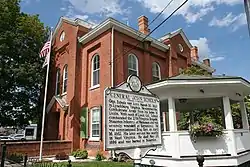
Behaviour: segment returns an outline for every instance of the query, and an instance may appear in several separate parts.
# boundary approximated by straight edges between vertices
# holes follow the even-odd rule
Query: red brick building
[[[53,35],[53,54],[51,62],[50,76],[47,101],[47,116],[45,134],[45,138],[48,140],[58,139],[63,140],[72,140],[72,149],[83,148],[90,150],[90,154],[103,149],[103,127],[104,121],[103,116],[104,88],[111,86],[115,86],[126,80],[127,76],[131,74],[137,74],[141,79],[144,84],[169,77],[174,76],[179,74],[179,70],[194,65],[198,66],[212,73],[214,69],[210,67],[209,58],[200,63],[198,56],[198,48],[192,46],[182,30],[180,29],[164,36],[160,39],[155,39],[149,36],[143,42],[143,38],[149,33],[148,24],[148,20],[145,16],[141,16],[138,20],[138,31],[112,18],[109,18],[93,28],[91,25],[79,19],[73,20],[62,17],[59,21]]]

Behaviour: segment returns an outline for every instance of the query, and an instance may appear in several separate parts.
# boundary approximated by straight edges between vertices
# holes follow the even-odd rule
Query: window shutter
[[[80,119],[81,123],[81,129],[80,134],[81,138],[88,138],[88,111],[87,107],[83,107],[81,111],[81,115]]]
[[[100,140],[102,140],[102,134],[103,128],[102,115],[102,106],[100,104]]]

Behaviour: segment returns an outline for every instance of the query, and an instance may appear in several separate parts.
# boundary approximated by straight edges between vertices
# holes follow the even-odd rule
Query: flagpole
[[[52,31],[51,29],[50,40],[50,50],[48,55],[47,64],[46,80],[45,85],[44,101],[43,108],[42,124],[41,134],[40,149],[40,154],[39,159],[41,162],[42,158],[42,153],[43,145],[44,129],[45,120],[46,106],[47,93],[48,81],[49,72],[50,60],[51,51],[52,37]]]

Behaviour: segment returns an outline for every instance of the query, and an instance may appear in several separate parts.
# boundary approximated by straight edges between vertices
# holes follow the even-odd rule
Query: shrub
[[[88,154],[87,150],[81,150],[79,149],[73,152],[72,153],[71,155],[75,157],[83,159],[87,159],[88,158]]]
[[[20,153],[13,153],[9,155],[8,154],[7,159],[15,163],[19,163],[23,161],[23,159],[24,155]]]
[[[97,161],[101,161],[105,159],[105,157],[99,150],[96,155],[96,159]]]
[[[56,154],[56,160],[66,160],[70,157],[64,152],[63,152]]]

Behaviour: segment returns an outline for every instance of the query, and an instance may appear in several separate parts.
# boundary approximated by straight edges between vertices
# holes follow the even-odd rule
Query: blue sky
[[[212,66],[216,69],[216,74],[223,74],[243,77],[250,80],[250,39],[248,32],[245,13],[243,4],[243,0],[189,0],[179,11],[152,34],[153,37],[158,38],[167,33],[175,30],[179,28],[182,28],[192,44],[198,46],[201,60],[206,57],[210,57]],[[72,18],[78,17],[95,24],[99,23],[108,17],[113,17],[118,20],[128,24],[137,30],[137,18],[142,15],[146,15],[149,19],[149,23],[171,0],[22,0],[21,5],[21,10],[26,13],[33,14],[39,14],[41,21],[45,23],[46,26],[55,27],[60,16],[66,16]],[[157,20],[149,26],[151,30],[152,30],[176,8],[185,0],[174,0]]]

